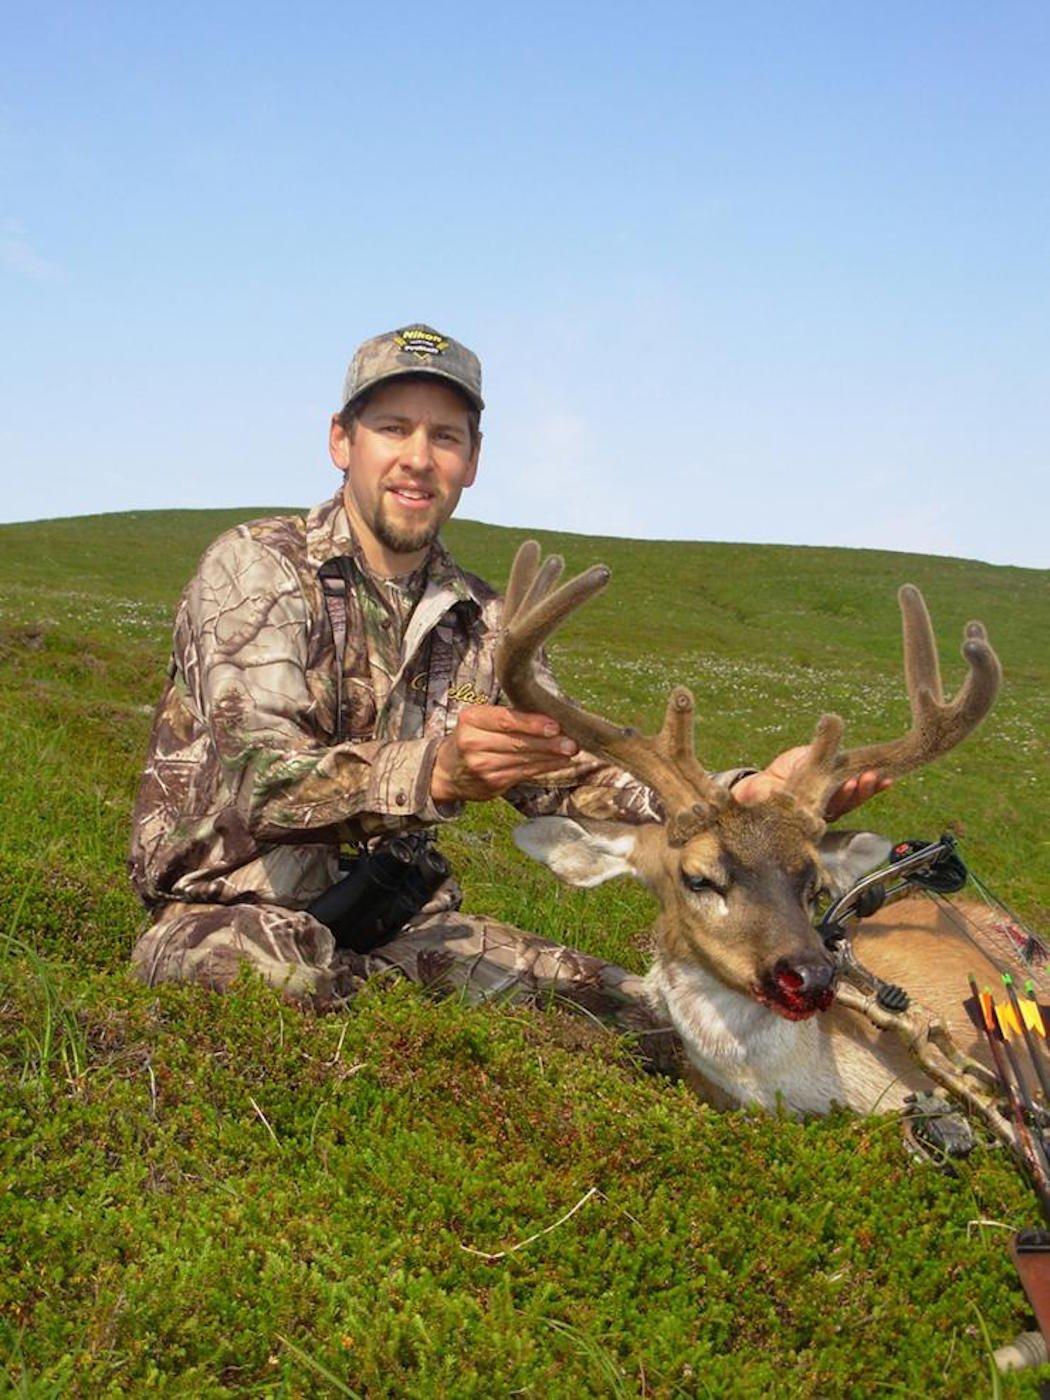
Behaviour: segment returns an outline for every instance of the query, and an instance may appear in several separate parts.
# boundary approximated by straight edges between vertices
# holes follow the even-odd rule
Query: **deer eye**
[[[806,881],[803,891],[803,897],[807,905],[817,904],[825,896],[827,892],[822,880],[815,874]]]
[[[715,892],[724,898],[726,890],[705,876],[692,874],[683,870],[681,874],[682,881],[688,890],[694,893],[700,893],[706,891]]]

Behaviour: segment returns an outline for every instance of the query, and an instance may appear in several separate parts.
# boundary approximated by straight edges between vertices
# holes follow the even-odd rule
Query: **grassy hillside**
[[[21,1393],[318,1394],[842,1394],[870,1389],[963,1395],[990,1386],[985,1328],[997,1345],[1025,1324],[1025,1306],[1005,1260],[1002,1230],[968,1221],[1028,1222],[1035,1208],[1008,1165],[986,1152],[954,1181],[908,1164],[892,1123],[842,1118],[808,1125],[708,1112],[675,1086],[642,1078],[616,1040],[565,1017],[432,1004],[411,987],[369,993],[341,1020],[302,1016],[253,985],[226,1001],[191,989],[143,990],[127,980],[124,963],[142,919],[121,871],[135,778],[163,674],[172,606],[200,551],[224,526],[267,510],[161,512],[0,527],[0,731],[6,792],[0,811],[0,1124],[0,1364]],[[806,736],[822,709],[838,708],[857,741],[899,731],[906,719],[894,588],[907,578],[923,587],[937,627],[948,686],[960,679],[959,639],[969,616],[985,620],[1005,665],[1006,692],[979,737],[866,810],[865,819],[891,835],[933,834],[953,821],[975,870],[1043,928],[1050,905],[1043,812],[1050,666],[1050,577],[1042,572],[871,551],[628,542],[542,534],[575,568],[603,558],[615,571],[610,591],[571,623],[552,651],[559,676],[574,695],[623,719],[656,724],[668,686],[684,680],[698,695],[698,748],[710,767],[763,759]],[[443,839],[469,893],[467,905],[640,968],[651,905],[633,886],[569,892],[517,854],[509,842],[512,812],[478,807]],[[502,578],[521,533],[461,522],[446,535],[461,562],[493,580]],[[485,1260],[551,1225],[586,1197],[571,1219],[505,1258]]]

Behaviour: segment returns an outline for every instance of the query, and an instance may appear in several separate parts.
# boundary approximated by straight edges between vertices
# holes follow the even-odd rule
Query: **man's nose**
[[[419,426],[402,440],[401,464],[414,470],[423,471],[433,466],[432,446],[430,436],[424,424]]]

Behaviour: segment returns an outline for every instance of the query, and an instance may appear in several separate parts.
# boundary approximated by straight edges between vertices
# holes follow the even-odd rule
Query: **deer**
[[[521,546],[510,570],[496,652],[496,675],[512,706],[552,717],[581,749],[630,773],[657,795],[664,812],[661,823],[636,824],[542,816],[515,829],[515,844],[568,883],[587,888],[622,875],[647,884],[659,901],[645,991],[651,1010],[677,1031],[686,1055],[686,1076],[701,1097],[721,1108],[752,1104],[797,1115],[825,1114],[838,1105],[863,1113],[903,1109],[909,1095],[930,1090],[932,1081],[981,1116],[1001,1140],[1013,1144],[1013,1132],[997,1108],[986,1048],[964,1009],[968,973],[998,980],[998,971],[929,900],[906,901],[866,922],[855,944],[865,966],[884,979],[923,992],[904,1012],[889,1012],[872,994],[848,981],[813,926],[819,899],[843,891],[887,858],[892,843],[872,833],[828,831],[824,815],[826,800],[845,779],[871,769],[893,780],[938,759],[969,736],[993,707],[1002,669],[981,622],[967,623],[962,649],[968,673],[953,699],[944,696],[933,627],[921,592],[907,583],[898,592],[903,628],[904,676],[913,722],[901,738],[843,749],[843,719],[827,713],[818,720],[806,758],[781,789],[755,805],[743,805],[705,769],[694,752],[694,696],[682,685],[671,689],[661,730],[652,738],[589,712],[558,689],[540,649],[566,618],[607,586],[611,570],[599,564],[562,583],[563,561],[530,541]]]

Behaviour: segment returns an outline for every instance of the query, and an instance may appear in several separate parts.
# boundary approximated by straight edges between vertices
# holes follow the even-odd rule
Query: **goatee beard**
[[[374,529],[377,539],[387,548],[397,553],[415,553],[429,546],[439,534],[440,522],[436,521],[422,522],[414,527],[398,525],[388,519],[381,504],[375,523]]]

